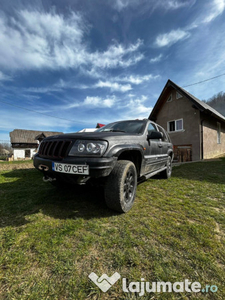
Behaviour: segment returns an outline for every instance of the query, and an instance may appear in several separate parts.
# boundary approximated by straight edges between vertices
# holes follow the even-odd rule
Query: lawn
[[[31,160],[25,160],[23,161],[0,161],[0,172],[6,170],[25,169],[30,168],[31,168],[33,163],[33,161]]]
[[[83,187],[76,190],[59,190],[42,181],[42,175],[32,167],[31,163],[19,169],[18,164],[12,165],[8,168],[0,166],[0,299],[36,299],[72,299],[76,300],[91,299],[225,299],[225,158],[218,161],[187,164],[174,168],[172,178],[168,180],[151,179],[138,186],[137,195],[133,209],[128,214],[118,214],[108,209],[104,203],[102,191],[92,188]],[[146,293],[142,298],[136,293],[126,293],[122,291],[122,278],[104,294],[87,276],[94,271],[100,277],[104,272],[110,276],[117,271],[128,282],[144,280],[150,282],[161,281],[180,282],[186,280],[200,282],[203,287],[207,285],[216,285],[219,291],[210,293]]]

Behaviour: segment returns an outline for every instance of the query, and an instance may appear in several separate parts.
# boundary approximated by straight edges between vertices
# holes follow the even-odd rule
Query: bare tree
[[[0,143],[0,153],[1,153],[3,149],[4,149],[10,152],[11,155],[13,152],[13,150],[10,143],[2,142],[4,143]]]
[[[209,99],[207,100],[209,101],[203,101],[205,102],[213,108],[217,110],[220,113],[225,116],[225,93],[221,91],[222,92],[220,92]]]

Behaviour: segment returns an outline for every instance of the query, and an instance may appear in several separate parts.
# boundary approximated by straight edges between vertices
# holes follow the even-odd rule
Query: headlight
[[[101,141],[83,140],[77,140],[73,146],[72,147],[69,153],[69,156],[77,156],[94,155],[99,156],[103,155],[107,148],[108,143],[105,141]]]

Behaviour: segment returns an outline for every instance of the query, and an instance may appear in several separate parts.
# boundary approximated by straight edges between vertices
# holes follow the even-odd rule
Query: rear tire
[[[171,177],[172,171],[172,160],[171,156],[169,156],[167,162],[167,167],[164,171],[160,173],[160,177],[164,179],[167,179]]]
[[[108,207],[113,210],[123,213],[127,212],[132,208],[135,198],[136,194],[137,182],[137,173],[135,165],[130,161],[125,160],[121,160],[116,163],[114,168],[108,177],[105,186],[104,195],[105,193],[105,201]]]

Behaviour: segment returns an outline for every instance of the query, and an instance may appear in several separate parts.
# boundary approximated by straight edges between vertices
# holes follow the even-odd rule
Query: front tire
[[[108,207],[116,211],[124,213],[128,211],[132,208],[135,198],[136,194],[137,182],[137,173],[135,165],[130,161],[125,160],[121,160],[116,163],[114,168],[108,177],[105,186],[105,201]]]

